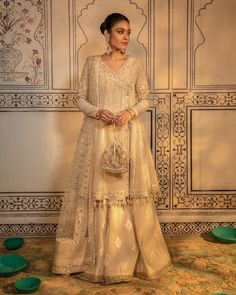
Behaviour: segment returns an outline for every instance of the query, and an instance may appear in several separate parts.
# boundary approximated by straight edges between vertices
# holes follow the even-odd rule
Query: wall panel
[[[192,76],[192,84],[193,88],[218,89],[231,89],[236,87],[236,61],[234,53],[236,49],[236,38],[234,33],[234,29],[236,25],[236,21],[234,16],[236,9],[236,2],[233,0],[219,0],[207,1],[197,0],[192,2],[192,55],[193,59]]]
[[[167,0],[158,0],[153,2],[153,9],[154,15],[153,20],[154,20],[152,29],[153,33],[153,89],[158,91],[159,90],[164,90],[169,89],[170,85],[170,77],[169,73],[170,69],[169,64],[170,66],[170,50],[169,37],[170,19],[169,14],[170,6],[170,2]]]
[[[189,4],[187,0],[174,0],[172,9],[173,9],[172,15],[173,21],[173,29],[172,33],[173,47],[172,52],[173,64],[172,62],[173,68],[173,75],[172,77],[173,81],[172,83],[173,89],[187,89],[188,69],[188,4]]]
[[[52,89],[70,89],[71,79],[71,68],[70,70],[71,63],[70,50],[71,42],[70,37],[71,39],[70,16],[71,18],[69,1],[61,0],[52,1],[51,12],[51,29],[52,27],[51,35],[51,39],[52,55],[51,60],[52,64]]]

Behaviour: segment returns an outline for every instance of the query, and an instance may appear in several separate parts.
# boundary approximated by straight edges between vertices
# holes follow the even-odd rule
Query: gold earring
[[[107,45],[106,49],[106,53],[109,54],[112,52],[111,45],[110,47],[109,39],[106,39],[106,45]]]

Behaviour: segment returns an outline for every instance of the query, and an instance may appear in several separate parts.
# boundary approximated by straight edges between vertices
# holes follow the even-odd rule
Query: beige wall
[[[234,53],[236,48],[235,26],[236,0],[122,0],[118,1],[102,0],[22,0],[15,3],[14,12],[10,17],[19,20],[10,31],[0,37],[0,204],[0,234],[49,235],[54,235],[65,183],[65,177],[72,159],[83,116],[76,110],[74,98],[83,63],[88,55],[101,54],[105,49],[104,39],[99,30],[99,25],[109,13],[116,11],[123,13],[130,18],[132,33],[132,39],[127,52],[141,58],[146,66],[150,89],[153,99],[153,107],[142,115],[146,128],[161,185],[162,198],[156,206],[164,232],[168,234],[205,231],[222,222],[232,225],[236,218],[235,210],[236,206],[236,159],[234,154],[236,145],[236,102],[235,98],[236,78],[236,61]],[[5,9],[1,1],[1,10]]]

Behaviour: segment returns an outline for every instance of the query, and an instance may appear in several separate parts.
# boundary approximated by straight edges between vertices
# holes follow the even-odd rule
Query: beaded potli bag
[[[102,169],[108,173],[113,174],[119,175],[128,171],[129,163],[128,156],[123,144],[122,143],[118,141],[114,124],[113,123],[114,138],[113,142],[106,148],[102,156],[101,165],[102,165]]]

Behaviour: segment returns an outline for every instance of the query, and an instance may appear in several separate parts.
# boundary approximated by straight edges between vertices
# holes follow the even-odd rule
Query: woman
[[[130,281],[135,276],[145,279],[156,279],[164,272],[172,268],[172,262],[161,231],[154,204],[154,200],[159,198],[159,186],[151,152],[145,133],[144,127],[139,115],[149,108],[148,91],[148,86],[144,68],[140,60],[133,56],[124,54],[130,39],[130,29],[129,20],[123,15],[116,12],[106,17],[100,28],[106,39],[108,46],[105,54],[87,57],[82,74],[77,99],[77,106],[85,115],[76,148],[73,162],[68,177],[67,185],[59,222],[53,268],[53,272],[63,274],[78,273],[79,278],[105,284],[123,281]]]

